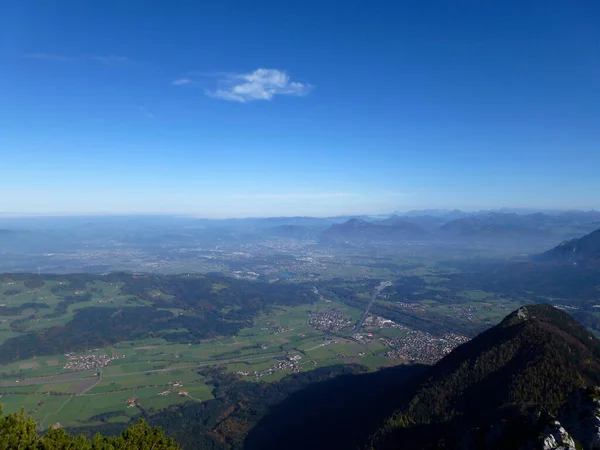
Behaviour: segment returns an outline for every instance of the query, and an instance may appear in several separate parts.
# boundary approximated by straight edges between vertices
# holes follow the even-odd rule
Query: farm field
[[[409,362],[433,363],[469,337],[468,330],[485,329],[525,302],[514,295],[504,295],[455,282],[453,270],[412,266],[388,280],[339,278],[305,285],[290,283],[273,284],[227,278],[219,275],[188,274],[162,277],[141,274],[7,275],[0,276],[0,401],[8,413],[24,407],[38,422],[42,430],[56,423],[74,427],[127,422],[131,417],[190,402],[203,402],[213,398],[213,379],[207,373],[217,366],[240,381],[255,383],[273,382],[291,374],[329,366],[359,364],[371,370]],[[375,298],[372,292],[382,285]],[[362,318],[369,304],[369,314]]]
[[[42,431],[55,423],[70,426],[123,423],[143,412],[151,412],[187,402],[202,402],[212,398],[213,386],[206,383],[201,371],[206,367],[222,365],[225,371],[251,382],[272,382],[292,373],[336,364],[359,363],[375,368],[396,363],[382,356],[385,347],[374,340],[366,345],[352,339],[352,327],[330,332],[317,329],[308,323],[309,315],[340,311],[353,324],[360,318],[362,311],[339,302],[319,301],[295,306],[274,306],[254,318],[253,323],[231,336],[219,336],[194,342],[172,342],[164,335],[120,342],[100,348],[63,354],[41,355],[6,363],[0,367],[0,402],[7,413],[19,411],[22,407],[37,420]],[[145,304],[146,300],[121,294],[122,284],[99,281],[85,283],[74,289],[60,280],[44,281],[43,286],[24,282],[11,281],[2,283],[4,310],[0,339],[23,336],[49,328],[66,326],[76,316],[77,311],[91,306],[121,309]],[[224,283],[216,283],[210,289],[217,294],[227,290]],[[170,297],[155,289],[149,296],[158,299]],[[172,314],[183,314],[185,309],[164,307]],[[233,314],[237,309],[229,307],[224,313]],[[168,330],[172,333],[187,331],[181,328]]]

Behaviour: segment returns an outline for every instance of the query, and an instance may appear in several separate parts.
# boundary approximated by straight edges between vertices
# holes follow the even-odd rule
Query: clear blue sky
[[[225,1],[47,1],[7,0],[0,2],[0,213],[185,213],[208,217],[279,215],[331,215],[349,213],[379,213],[418,208],[495,208],[499,207],[600,208],[600,3],[595,1],[308,1],[301,2]]]

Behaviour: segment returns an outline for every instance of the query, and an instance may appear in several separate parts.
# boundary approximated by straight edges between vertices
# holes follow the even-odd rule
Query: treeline
[[[89,348],[109,346],[119,342],[160,336],[176,342],[191,342],[220,335],[232,335],[251,323],[251,318],[243,322],[224,321],[218,312],[209,312],[201,316],[178,316],[168,311],[147,307],[108,308],[104,307],[90,307],[77,310],[73,319],[64,326],[58,326],[37,332],[11,338],[0,344],[0,363],[40,356],[84,350]],[[187,332],[168,333],[168,330],[187,328]]]
[[[233,279],[217,274],[209,274],[202,276],[192,276],[180,275],[174,276],[132,275],[121,273],[115,273],[106,276],[107,281],[125,283],[122,291],[124,295],[129,294],[156,302],[151,296],[151,292],[158,290],[173,298],[169,300],[162,300],[158,303],[165,303],[173,307],[202,311],[219,310],[224,307],[237,306],[239,309],[233,313],[246,317],[266,308],[274,306],[288,305],[292,306],[314,301],[314,297],[307,288],[292,284],[274,284]],[[218,289],[212,289],[216,284]]]
[[[0,449],[5,450],[113,450],[140,449],[165,450],[176,450],[180,448],[173,439],[166,437],[161,429],[157,427],[151,427],[143,421],[130,426],[118,436],[104,436],[98,433],[90,439],[82,435],[72,435],[60,428],[52,428],[41,437],[37,432],[38,424],[29,416],[22,411],[4,416],[0,407]]]
[[[76,310],[73,319],[63,326],[57,326],[8,339],[0,345],[0,363],[4,363],[39,356],[83,350],[94,347],[105,347],[122,341],[141,339],[149,337],[161,337],[174,342],[188,343],[217,336],[237,334],[242,328],[251,326],[256,315],[273,307],[283,305],[297,305],[315,301],[317,297],[305,287],[289,284],[274,285],[265,283],[231,279],[219,275],[193,276],[158,276],[115,273],[101,276],[86,274],[62,275],[43,275],[43,279],[65,280],[69,283],[53,287],[53,293],[64,296],[53,313],[46,314],[46,318],[56,317],[65,313],[70,304],[91,300],[91,294],[73,296],[73,290],[85,290],[89,281],[100,280],[113,283],[123,283],[122,294],[134,296],[151,305],[120,308],[98,307],[89,307]],[[27,281],[39,276],[20,274],[8,278]],[[186,310],[185,314],[179,316],[160,308],[176,308]],[[158,291],[165,294],[158,299],[152,295]],[[171,334],[168,330],[180,330]],[[34,304],[40,308],[44,304]],[[10,309],[8,313],[17,312]]]

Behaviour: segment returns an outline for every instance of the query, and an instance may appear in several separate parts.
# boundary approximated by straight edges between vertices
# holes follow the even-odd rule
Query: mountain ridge
[[[581,388],[600,384],[600,341],[566,313],[549,305],[529,305],[518,309],[509,315],[499,324],[457,348],[434,366],[425,382],[410,401],[387,420],[373,438],[371,449],[395,449],[400,441],[404,448],[459,448],[458,443],[467,436],[474,441],[486,440],[496,424],[504,422],[515,424],[529,416],[527,408],[534,404],[536,409],[550,415],[556,415],[569,396]],[[512,437],[527,440],[529,432],[522,431]]]
[[[420,226],[412,222],[398,218],[392,216],[391,220],[373,222],[358,218],[354,218],[340,224],[333,224],[323,232],[323,239],[331,241],[342,240],[347,240],[358,241],[362,240],[377,241],[386,240],[422,238],[428,236],[430,233]]]

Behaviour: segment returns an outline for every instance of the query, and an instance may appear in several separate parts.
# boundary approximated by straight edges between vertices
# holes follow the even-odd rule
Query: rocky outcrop
[[[527,309],[524,307],[517,309],[517,316],[519,319],[526,320],[528,319]]]
[[[541,449],[546,450],[577,450],[577,446],[575,441],[565,429],[560,422],[555,420],[546,426],[542,434],[541,441]]]
[[[537,444],[533,446],[534,449],[553,450],[600,450],[600,388],[595,387],[580,389],[573,394],[562,408],[558,416],[558,420],[551,420],[544,426]]]
[[[600,450],[600,388],[596,387],[586,389],[582,389],[573,394],[560,412],[559,417],[561,422],[571,434],[581,445],[584,450]]]

